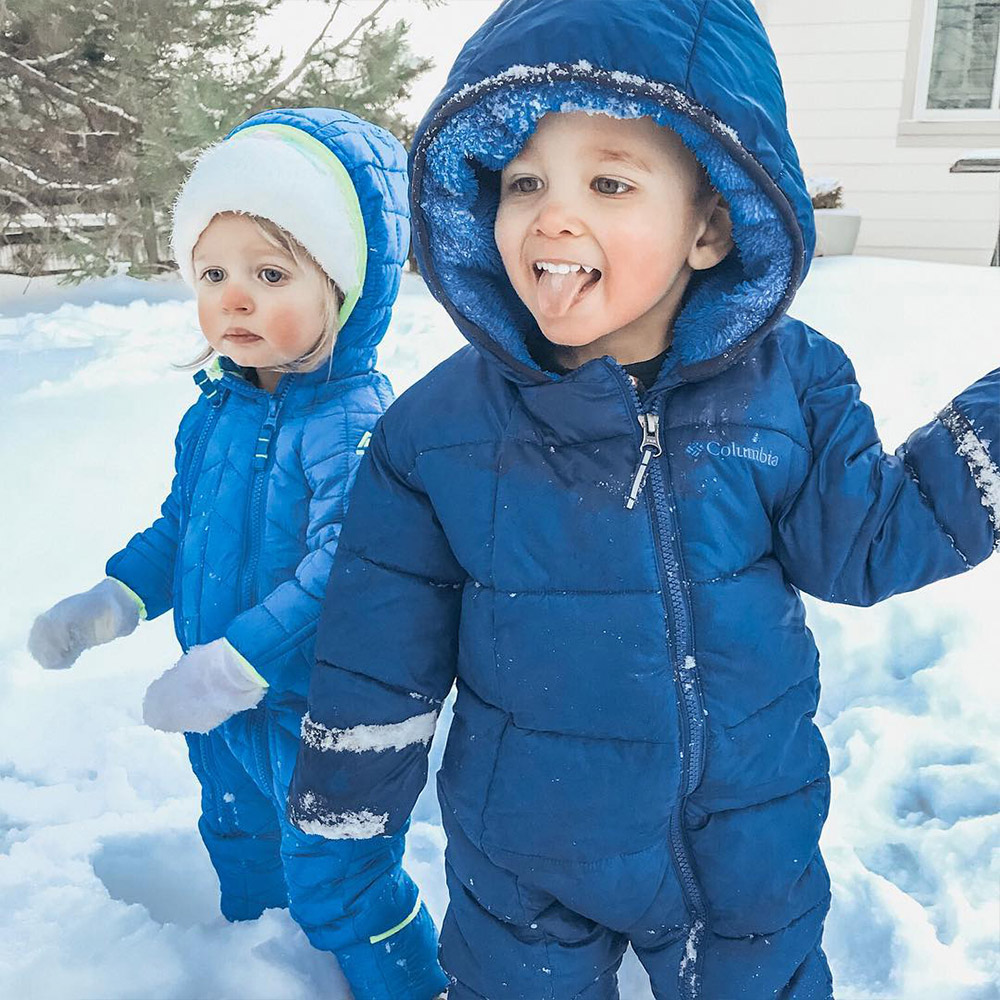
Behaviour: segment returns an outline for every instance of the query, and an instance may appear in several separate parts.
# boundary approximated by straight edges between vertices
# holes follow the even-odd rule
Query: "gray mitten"
[[[36,618],[28,638],[28,649],[37,662],[46,669],[64,669],[70,667],[84,650],[131,633],[144,615],[142,601],[127,586],[112,578],[106,578],[88,591],[64,599]]]

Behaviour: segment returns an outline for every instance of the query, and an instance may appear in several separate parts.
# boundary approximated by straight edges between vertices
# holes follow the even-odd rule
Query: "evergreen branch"
[[[343,4],[345,0],[336,0],[336,4],[329,20],[317,37],[313,41],[294,70],[254,103],[248,117],[265,110],[269,103],[297,79],[308,66],[317,45],[321,42],[335,15]],[[323,54],[322,60],[331,66],[362,30],[376,22],[381,12],[388,4],[390,0],[380,0],[376,8],[357,23],[347,36],[331,49]]]
[[[76,184],[50,180],[42,177],[29,168],[14,162],[0,155],[0,165],[7,165],[40,187],[57,190],[88,192],[104,192],[118,186],[122,181],[117,177],[101,184]]]
[[[95,243],[79,232],[74,230],[64,223],[60,222],[57,216],[47,221],[45,213],[36,205],[16,192],[5,188],[0,188],[0,195],[20,203],[32,212],[41,216],[43,220],[69,239],[83,244],[96,252],[100,252]]]
[[[41,208],[16,191],[4,188],[0,188],[0,196],[10,199],[19,203],[31,211],[41,215],[45,215]]]
[[[340,54],[351,42],[362,28],[374,23],[383,8],[388,4],[389,0],[381,0],[376,9],[358,23],[350,33],[327,54],[329,56],[335,56]]]
[[[312,42],[308,47],[297,65],[282,79],[255,101],[246,117],[251,117],[267,108],[272,100],[276,97],[301,74],[311,60],[314,50],[324,37],[326,33],[343,4],[345,0],[337,0],[326,23]],[[383,0],[383,7],[387,0]]]
[[[50,65],[67,57],[74,54],[77,50],[76,46],[59,53],[46,56],[40,56],[36,58],[26,58],[19,61],[30,67],[36,67],[42,65]]]
[[[0,70],[6,69],[26,82],[35,86],[49,95],[59,98],[81,110],[89,109],[112,115],[129,126],[129,131],[136,130],[140,127],[140,121],[121,108],[106,103],[74,91],[51,79],[39,70],[16,58],[0,51]]]

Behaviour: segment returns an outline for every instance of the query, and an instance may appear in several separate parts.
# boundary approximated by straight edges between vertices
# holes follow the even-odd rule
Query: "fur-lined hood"
[[[463,48],[442,91],[418,129],[410,159],[415,251],[430,288],[475,347],[501,361],[509,378],[528,384],[559,377],[541,370],[526,347],[538,328],[506,277],[493,237],[501,168],[518,152],[546,112],[574,110],[600,112],[623,118],[647,116],[676,132],[699,160],[731,208],[736,248],[720,265],[694,278],[675,326],[674,346],[662,377],[700,379],[727,367],[779,321],[807,271],[814,243],[813,212],[787,122],[781,82],[769,40],[749,0],[606,0],[600,4],[563,0],[506,0]]]

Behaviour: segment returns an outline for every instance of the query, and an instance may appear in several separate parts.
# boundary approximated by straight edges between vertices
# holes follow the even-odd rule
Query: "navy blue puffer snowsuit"
[[[319,614],[351,488],[372,428],[393,397],[388,380],[375,369],[377,347],[387,328],[409,244],[405,153],[390,133],[343,111],[309,109],[268,111],[240,127],[276,123],[298,128],[325,143],[347,169],[359,198],[368,239],[367,271],[362,296],[338,336],[331,362],[312,372],[283,375],[273,395],[252,385],[236,365],[224,358],[215,378],[195,375],[203,394],[184,417],[177,437],[176,474],[160,518],[108,561],[107,574],[126,583],[143,599],[150,619],[173,608],[176,634],[183,650],[224,636],[270,683],[260,707],[238,714],[207,734],[187,734],[191,762],[202,788],[201,833],[220,879],[222,912],[231,920],[257,918],[266,907],[288,907],[316,947],[335,952],[357,1000],[429,1000],[445,983],[436,959],[436,931],[401,865],[403,834],[379,840],[330,840],[301,831],[286,821],[286,799],[297,750]]]
[[[863,606],[968,569],[993,551],[1000,528],[998,372],[964,392],[892,455],[884,453],[849,360],[838,346],[784,313],[810,262],[813,213],[787,126],[781,84],[769,42],[749,0],[507,0],[467,44],[416,136],[410,167],[415,244],[429,286],[471,343],[398,399],[379,424],[357,482],[320,625],[307,726],[289,800],[293,817],[336,824],[362,814],[384,835],[400,830],[426,777],[426,749],[436,709],[457,679],[457,703],[439,781],[451,902],[440,945],[453,1000],[605,1000],[616,995],[615,970],[631,942],[661,998],[827,1000],[833,988],[820,940],[831,888],[817,845],[829,802],[828,754],[813,719],[819,693],[818,656],[798,592]],[[729,203],[737,248],[721,265],[696,277],[675,326],[673,348],[656,382],[640,395],[621,366],[605,356],[562,376],[539,369],[527,348],[538,329],[507,281],[493,238],[499,174],[546,112],[570,110],[650,117],[680,134]],[[632,510],[626,502],[643,451],[650,453],[649,474]],[[339,763],[349,748],[356,763],[348,773]]]

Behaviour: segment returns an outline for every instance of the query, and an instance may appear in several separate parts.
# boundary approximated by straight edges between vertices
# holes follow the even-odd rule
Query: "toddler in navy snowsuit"
[[[199,321],[208,346],[194,364],[200,397],[183,417],[176,442],[176,474],[159,519],[107,562],[107,578],[91,590],[62,601],[36,621],[28,644],[43,667],[69,667],[83,649],[117,637],[171,609],[183,657],[146,691],[143,718],[155,728],[186,733],[190,759],[202,790],[199,828],[220,881],[222,913],[230,920],[256,919],[267,907],[288,907],[315,947],[334,952],[357,1000],[428,1000],[444,987],[433,923],[401,865],[404,831],[373,841],[360,826],[353,838],[333,841],[288,823],[285,806],[299,738],[319,613],[351,487],[373,427],[393,397],[387,379],[375,369],[376,349],[387,327],[409,245],[405,152],[388,132],[343,111],[287,108],[257,115],[202,154],[175,203],[172,246],[182,274],[197,294]]]
[[[993,551],[1000,528],[998,371],[966,390],[891,455],[884,452],[844,351],[785,312],[807,270],[814,239],[812,209],[788,129],[776,60],[750,0],[507,0],[464,47],[441,94],[418,129],[411,157],[411,199],[417,255],[427,283],[471,343],[410,389],[381,419],[361,470],[329,585],[290,807],[296,821],[352,829],[362,816],[374,837],[400,831],[426,778],[426,752],[440,704],[457,682],[454,716],[439,778],[451,902],[440,941],[450,1000],[604,1000],[617,996],[616,971],[627,944],[635,948],[658,998],[827,1000],[833,987],[820,942],[831,886],[817,845],[829,802],[829,759],[817,726],[818,658],[798,591],[861,606],[969,569]]]

